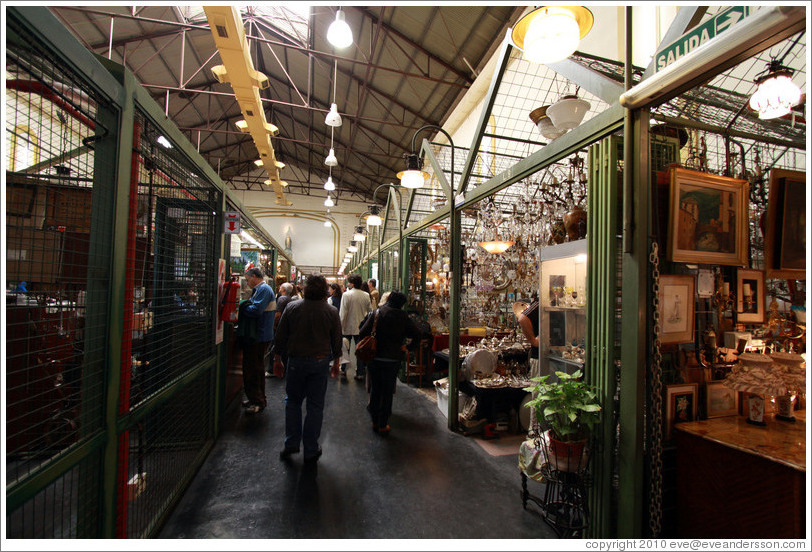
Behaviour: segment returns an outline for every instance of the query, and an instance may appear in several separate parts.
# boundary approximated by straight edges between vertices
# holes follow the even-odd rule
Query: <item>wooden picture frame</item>
[[[674,424],[693,421],[697,420],[697,400],[698,384],[694,383],[689,384],[680,384],[668,385],[666,388],[666,400],[665,437],[666,441],[671,441]]]
[[[748,225],[749,183],[744,180],[705,173],[672,166],[669,170],[670,176],[670,204],[669,215],[668,260],[674,262],[743,266],[747,263],[749,238]]]
[[[726,386],[721,382],[707,382],[705,387],[706,393],[705,401],[707,418],[712,418],[736,415],[739,413],[739,392]]]
[[[766,305],[765,288],[765,271],[748,269],[737,269],[736,305],[737,319],[738,323],[751,323],[760,324],[764,322],[765,318]]]
[[[770,174],[769,195],[766,218],[766,228],[762,228],[764,234],[764,253],[766,278],[796,279],[806,279],[806,198],[807,188],[805,172],[777,169],[771,169]]]
[[[691,275],[661,275],[659,285],[660,320],[659,324],[661,344],[671,344],[692,342],[694,338],[695,296],[695,277]]]

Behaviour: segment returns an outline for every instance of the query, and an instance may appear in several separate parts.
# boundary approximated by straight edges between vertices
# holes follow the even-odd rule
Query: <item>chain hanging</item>
[[[652,537],[658,537],[662,527],[662,355],[660,349],[660,320],[661,312],[659,298],[660,278],[658,245],[655,240],[652,244],[649,260],[652,266],[653,318],[653,352],[651,368],[651,427],[650,434],[651,438],[650,453],[650,503],[649,522]]]

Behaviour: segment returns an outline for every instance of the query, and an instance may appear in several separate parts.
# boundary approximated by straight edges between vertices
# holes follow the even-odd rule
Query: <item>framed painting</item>
[[[666,441],[671,441],[673,427],[678,423],[695,421],[697,418],[697,396],[698,384],[693,383],[689,384],[680,384],[668,385],[666,388],[666,402],[665,437]]]
[[[706,412],[708,418],[738,415],[739,411],[739,392],[726,386],[721,382],[708,382],[706,385]]]
[[[802,279],[806,278],[806,200],[807,186],[804,172],[775,169],[771,169],[770,175],[769,197],[766,216],[766,227],[761,227],[765,239],[764,246],[765,270],[767,278]]]
[[[670,167],[670,204],[669,215],[668,260],[674,262],[744,266],[748,257],[748,217],[749,185],[747,181],[675,167]]]
[[[753,323],[760,324],[764,322],[766,309],[765,284],[764,272],[760,270],[742,269],[738,269],[737,274],[737,289],[736,293],[737,311],[737,319],[738,323]]]
[[[659,323],[661,344],[668,344],[692,342],[694,338],[695,277],[691,275],[661,275],[659,286],[660,323]]]

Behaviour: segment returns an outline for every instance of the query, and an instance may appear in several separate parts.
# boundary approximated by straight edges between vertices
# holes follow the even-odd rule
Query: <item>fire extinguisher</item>
[[[220,320],[228,322],[236,322],[238,314],[238,294],[240,287],[239,283],[233,276],[229,281],[224,283],[223,292],[220,308]]]

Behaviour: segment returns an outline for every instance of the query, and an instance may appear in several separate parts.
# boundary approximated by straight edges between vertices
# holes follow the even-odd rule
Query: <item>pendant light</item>
[[[367,226],[382,226],[382,218],[379,216],[380,208],[378,205],[371,205],[367,207],[370,213],[370,214],[367,218]]]
[[[420,188],[424,185],[425,181],[430,175],[422,170],[422,164],[417,154],[411,153],[406,156],[407,166],[405,170],[397,173],[397,177],[400,179],[402,187],[412,189]]]
[[[360,225],[355,227],[355,232],[352,239],[358,242],[362,242],[365,241],[365,236],[363,233],[363,226],[360,226]]]
[[[337,188],[336,187],[330,175],[324,185],[324,189],[329,192],[329,191],[333,191]]]
[[[358,250],[358,248],[355,241],[350,241],[350,245],[348,248],[348,252],[352,253],[356,253]]]
[[[771,60],[765,73],[756,77],[754,82],[759,86],[748,102],[750,107],[757,111],[760,119],[769,119],[781,117],[791,112],[792,108],[800,102],[801,96],[801,89],[792,82],[793,71],[776,60]]]
[[[548,64],[563,60],[571,55],[578,47],[580,41],[592,28],[594,21],[593,13],[587,8],[580,6],[543,6],[530,12],[520,19],[515,26],[512,33],[512,41],[519,48],[523,50],[525,58],[532,62]]]
[[[338,112],[336,103],[332,103],[330,110],[326,116],[325,122],[328,126],[335,127],[340,127],[342,124],[342,118]]]
[[[566,132],[576,127],[580,124],[590,107],[590,103],[583,99],[577,97],[577,89],[575,95],[566,95],[556,102],[547,108],[546,113],[556,129]]]
[[[336,14],[336,19],[330,25],[327,32],[327,40],[335,47],[340,49],[350,46],[353,42],[353,36],[352,31],[346,21],[344,12],[339,8]]]
[[[335,205],[332,199],[329,194],[328,195],[324,202],[324,206],[329,207],[331,207]]]
[[[327,156],[324,162],[326,166],[330,167],[334,167],[338,165],[337,157],[336,157],[333,146],[331,147]]]

